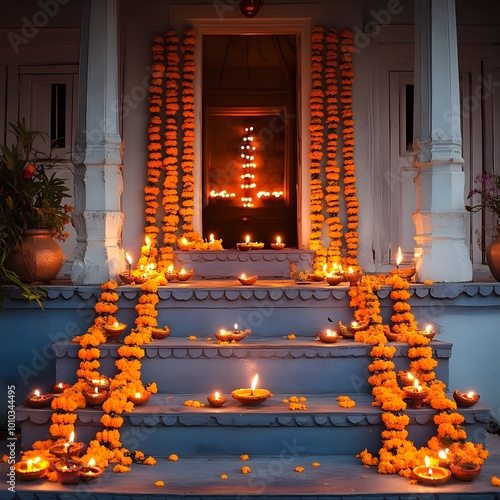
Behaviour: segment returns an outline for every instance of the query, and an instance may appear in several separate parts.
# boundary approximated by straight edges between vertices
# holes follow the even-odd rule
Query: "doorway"
[[[202,86],[203,118],[203,190],[202,221],[204,238],[213,233],[217,239],[222,239],[224,248],[232,248],[249,236],[252,241],[262,242],[267,247],[279,237],[290,247],[297,247],[298,239],[297,216],[297,96],[296,79],[297,35],[204,35],[203,40]]]

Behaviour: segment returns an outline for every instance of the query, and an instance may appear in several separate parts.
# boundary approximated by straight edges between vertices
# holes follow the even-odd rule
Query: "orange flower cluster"
[[[401,340],[407,340],[409,335],[417,332],[417,324],[412,313],[410,312],[411,308],[410,304],[407,302],[410,297],[410,293],[407,291],[410,285],[408,281],[402,277],[396,274],[387,277],[386,284],[392,286],[391,297],[394,301],[393,306],[394,313],[391,317],[394,332],[400,335]]]
[[[324,196],[321,175],[321,165],[323,157],[324,127],[323,123],[324,113],[323,68],[324,28],[315,26],[312,30],[312,38],[311,42],[312,52],[311,57],[312,63],[311,67],[312,83],[310,98],[311,121],[309,126],[310,136],[310,150],[309,154],[310,162],[310,218],[311,222],[310,241],[310,249],[315,251],[314,270],[322,269],[326,261],[326,250],[322,243],[322,229],[325,218],[323,211],[323,200]]]
[[[162,160],[163,152],[161,142],[161,111],[163,103],[162,99],[163,89],[163,77],[165,72],[164,57],[164,41],[163,37],[159,36],[153,38],[152,57],[153,59],[151,80],[149,90],[149,108],[150,116],[148,130],[149,137],[147,171],[147,176],[148,184],[144,189],[146,206],[145,211],[145,233],[151,242],[151,247],[147,255],[141,255],[138,265],[145,265],[154,260],[156,249],[156,244],[157,236],[159,231],[157,225],[158,198],[160,193],[159,182],[162,166]]]
[[[344,185],[344,192],[346,201],[347,215],[347,230],[344,236],[346,241],[347,253],[345,260],[346,265],[353,266],[358,266],[358,233],[357,231],[359,219],[358,215],[359,207],[356,184],[356,175],[354,159],[354,126],[352,102],[352,87],[354,79],[353,58],[353,54],[355,49],[353,41],[354,40],[353,33],[348,30],[341,31],[341,73],[342,89],[341,94],[343,129],[342,130],[343,141]]]
[[[325,169],[327,183],[325,199],[326,203],[327,221],[329,229],[328,235],[330,239],[329,247],[327,253],[327,259],[329,263],[340,263],[342,240],[342,225],[340,217],[340,193],[341,189],[339,185],[340,175],[340,168],[337,161],[339,115],[337,70],[338,64],[338,33],[334,28],[330,28],[326,37],[327,46],[325,75],[326,81],[326,111],[327,143],[327,157]]]
[[[181,165],[183,175],[182,178],[182,205],[180,212],[183,220],[182,229],[183,235],[189,240],[195,241],[193,222],[194,212],[194,190],[195,186],[194,169],[195,150],[194,145],[195,128],[194,113],[195,108],[194,101],[194,88],[195,66],[194,61],[195,39],[195,32],[191,29],[184,29],[184,37],[181,49],[184,56],[182,90],[182,110],[183,120],[182,127],[183,135],[182,139],[183,145],[183,151]],[[198,239],[202,240],[197,234]]]
[[[163,162],[165,173],[163,184],[163,195],[162,202],[164,211],[163,224],[163,245],[160,251],[161,253],[158,265],[160,271],[174,263],[173,250],[179,225],[178,168],[178,130],[177,113],[180,108],[179,99],[179,82],[180,78],[179,69],[180,55],[179,57],[178,37],[175,31],[171,30],[166,33],[166,105],[165,114],[166,118],[164,143],[165,149],[165,158]]]

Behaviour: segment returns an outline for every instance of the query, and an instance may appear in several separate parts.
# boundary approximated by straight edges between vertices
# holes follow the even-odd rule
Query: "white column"
[[[462,146],[460,120],[460,104],[455,5],[454,0],[420,0],[415,3],[415,155],[414,165],[419,169],[415,180],[417,193],[417,208],[413,218],[416,228],[416,243],[422,254],[417,264],[417,277],[419,281],[431,280],[435,282],[463,282],[472,280],[472,267],[468,248],[465,243],[465,224],[466,216],[464,195],[465,179],[463,169]]]
[[[73,221],[77,234],[77,247],[72,272],[72,284],[100,284],[116,276],[125,267],[121,241],[123,217],[120,206],[120,200],[123,189],[122,169],[122,140],[119,132],[118,109],[119,96],[118,87],[118,41],[117,10],[118,0],[84,0],[83,8],[76,145],[75,176],[75,209]]]

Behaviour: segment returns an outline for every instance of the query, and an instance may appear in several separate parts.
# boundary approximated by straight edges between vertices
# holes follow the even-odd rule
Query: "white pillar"
[[[118,73],[118,21],[117,10],[118,0],[84,0],[82,25],[78,112],[76,142],[75,179],[75,209],[73,221],[77,234],[77,246],[72,272],[72,284],[100,284],[115,276],[125,267],[121,242],[123,215],[120,206],[120,199],[123,191],[122,166],[122,140],[119,132],[118,109],[119,96]]]
[[[468,248],[465,243],[465,223],[467,216],[464,197],[465,178],[463,170],[462,146],[460,120],[460,102],[455,5],[454,0],[420,0],[415,3],[415,155],[414,165],[419,169],[415,180],[417,193],[417,209],[413,217],[416,228],[416,244],[421,250],[421,256],[417,264],[417,277],[419,281],[431,280],[435,282],[463,282],[472,280],[472,266]]]

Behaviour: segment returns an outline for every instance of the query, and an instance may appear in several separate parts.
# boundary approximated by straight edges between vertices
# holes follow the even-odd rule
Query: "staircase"
[[[498,475],[498,461],[486,461],[481,478],[472,483],[463,483],[453,479],[438,488],[411,484],[407,478],[377,474],[376,469],[365,469],[355,455],[365,448],[374,453],[381,447],[381,409],[372,406],[371,388],[367,382],[370,346],[346,340],[327,345],[316,340],[317,333],[330,325],[328,319],[348,321],[352,318],[348,303],[347,286],[330,287],[325,283],[297,284],[284,276],[260,280],[248,288],[230,279],[214,280],[207,265],[204,279],[170,284],[160,289],[159,325],[170,325],[172,333],[168,338],[154,341],[145,347],[146,355],[143,359],[142,379],[145,384],[155,380],[160,390],[145,405],[136,407],[125,419],[121,432],[123,445],[131,450],[138,449],[157,458],[157,466],[134,465],[130,474],[116,474],[106,471],[103,477],[86,485],[64,486],[57,484],[18,482],[16,491],[19,498],[59,498],[84,492],[87,498],[130,498],[155,496],[201,498],[369,498],[373,499],[416,498],[476,498],[497,498],[499,489],[492,487],[489,481],[492,475]],[[32,442],[47,437],[51,411],[42,409],[34,410],[19,406],[16,416],[22,430],[22,447],[29,448]],[[55,342],[57,381],[75,382],[78,345],[68,341]],[[409,438],[420,447],[435,433],[432,409],[409,409]],[[464,410],[466,430],[473,441],[485,443],[489,409],[480,404]],[[75,433],[77,440],[87,442],[94,438],[103,411],[98,407],[79,410]],[[245,406],[231,397],[231,390],[249,387],[256,372],[259,376],[258,387],[270,390],[273,396],[256,406]],[[434,340],[430,345],[438,362],[437,377],[447,383],[452,344]],[[214,333],[222,328],[231,329],[235,322],[242,328],[251,328],[252,333],[240,342],[223,345],[216,343]],[[114,375],[119,343],[102,346],[101,371],[108,376]],[[121,288],[119,319],[133,325],[132,309],[123,306],[137,295],[137,286]],[[408,370],[407,345],[394,342],[396,370]],[[284,401],[292,396],[305,396],[307,409],[292,411]],[[209,407],[206,397],[217,390],[228,398],[221,408]],[[352,409],[340,408],[336,397],[345,394],[357,403]],[[233,271],[251,274],[246,261]],[[206,405],[198,408],[184,404],[188,400],[198,401]],[[166,459],[171,454],[179,455],[177,463]],[[241,474],[243,465],[251,468],[250,474]],[[164,488],[153,485],[158,480],[164,480]],[[250,460],[242,461],[239,456],[249,454]],[[297,465],[305,468],[303,472],[296,472]],[[220,276],[221,270],[213,267],[213,272]],[[292,332],[296,339],[287,339]]]

